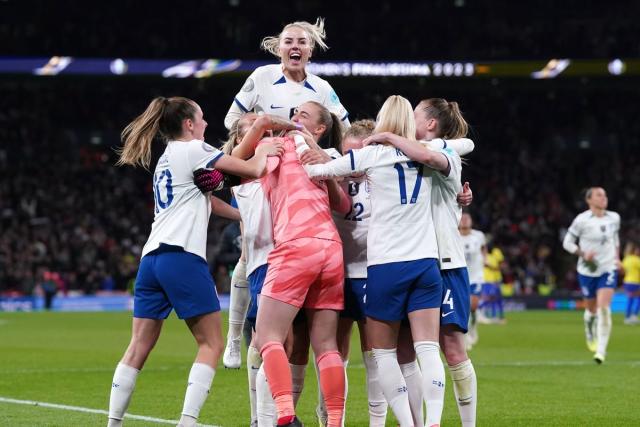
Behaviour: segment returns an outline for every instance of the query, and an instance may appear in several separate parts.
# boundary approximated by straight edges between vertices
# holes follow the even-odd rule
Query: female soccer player
[[[578,279],[586,305],[584,320],[587,345],[590,351],[595,351],[594,361],[599,364],[604,362],[612,326],[610,305],[617,282],[618,269],[620,265],[619,252],[619,240],[620,218],[618,213],[607,210],[608,200],[605,190],[600,187],[592,187],[587,190],[585,199],[589,209],[576,217],[571,224],[563,242],[563,248],[570,253],[578,256]],[[594,331],[594,323],[597,323],[597,337]]]
[[[638,315],[640,311],[640,247],[634,243],[628,242],[625,248],[625,255],[622,264],[624,271],[624,286],[627,297],[627,303],[624,324],[639,324]]]
[[[324,20],[320,18],[313,24],[303,21],[287,24],[278,36],[267,37],[262,41],[261,48],[281,59],[281,63],[257,68],[247,80],[234,99],[225,119],[225,126],[233,132],[233,126],[244,113],[251,111],[277,116],[287,119],[292,118],[297,107],[308,101],[315,101],[324,106],[337,115],[348,126],[348,113],[341,104],[337,95],[326,81],[306,71],[306,66],[316,46],[324,50],[328,48],[325,42]],[[229,332],[225,353],[231,367],[240,366],[241,362],[239,350],[239,329],[237,316],[229,317]],[[230,303],[230,313],[241,313],[247,311],[246,300],[240,291],[237,299],[233,288]],[[238,281],[242,281],[241,268],[238,272]],[[240,153],[239,158],[247,158],[246,153]]]
[[[437,264],[438,253],[430,206],[431,196],[431,178],[428,170],[414,163],[399,150],[388,145],[372,145],[325,164],[308,166],[307,170],[311,177],[322,178],[344,176],[364,172],[371,187],[372,210],[367,242],[367,265],[366,316],[367,334],[379,370],[386,373],[378,377],[385,396],[402,427],[414,425],[407,394],[407,388],[397,360],[396,351],[400,321],[408,315],[417,354],[422,366],[425,382],[424,389],[444,385],[444,375],[439,353],[438,338],[442,283]],[[399,96],[390,96],[379,111],[375,133],[387,132],[415,140],[416,126],[412,108],[407,100]],[[436,170],[448,170],[449,162],[443,154],[433,151],[426,164]]]
[[[469,318],[470,287],[463,243],[457,230],[462,216],[462,211],[458,201],[458,193],[462,190],[461,175],[461,159],[456,151],[447,146],[450,139],[457,140],[467,135],[468,126],[456,102],[449,102],[439,97],[420,101],[414,112],[417,130],[416,135],[418,139],[446,147],[439,151],[446,156],[448,167],[445,171],[432,173],[431,209],[438,246],[439,261],[443,284],[439,340],[446,359],[454,384],[454,390],[463,427],[475,426],[477,391],[477,382],[475,372],[467,353],[464,335],[467,331]],[[388,133],[373,135],[364,144],[388,142],[405,153],[410,159],[425,164],[431,157],[431,150],[424,145],[412,140]],[[444,388],[424,388],[427,407],[427,426],[439,425],[443,406]],[[435,138],[440,138],[442,142],[435,142]],[[461,145],[456,141],[455,145]]]
[[[114,374],[109,409],[109,426],[122,426],[122,421],[132,395],[137,377],[159,336],[164,320],[174,308],[178,317],[185,320],[198,345],[198,351],[189,376],[180,426],[195,426],[201,408],[208,394],[222,348],[222,340],[218,297],[205,258],[206,235],[211,206],[210,198],[200,192],[193,182],[193,171],[203,167],[215,167],[221,171],[250,178],[258,178],[266,173],[267,156],[281,154],[281,144],[275,142],[259,147],[253,159],[244,161],[230,157],[204,142],[204,133],[207,123],[199,106],[194,101],[181,97],[159,98],[154,99],[143,113],[128,125],[121,134],[124,144],[117,165],[150,166],[152,140],[158,135],[167,142],[166,149],[156,165],[153,180],[155,215],[150,236],[144,247],[135,286],[132,339]]]
[[[349,124],[347,111],[341,104],[337,95],[328,82],[306,70],[306,66],[313,53],[316,46],[323,50],[329,49],[325,41],[324,19],[318,18],[315,24],[304,21],[298,21],[286,25],[278,36],[267,37],[262,40],[261,48],[279,58],[281,63],[258,67],[249,77],[234,99],[225,119],[225,125],[228,129],[242,114],[252,110],[258,113],[262,112],[291,119],[297,107],[307,101],[315,101],[323,105],[338,117],[345,126]]]
[[[345,308],[340,314],[337,336],[338,346],[346,368],[348,362],[350,349],[350,340],[353,323],[357,322],[360,335],[360,341],[366,373],[370,420],[369,425],[373,427],[384,426],[386,417],[387,405],[379,385],[377,367],[366,338],[364,323],[364,307],[367,271],[367,248],[366,241],[371,209],[369,186],[364,175],[350,177],[340,182],[340,186],[351,199],[351,209],[345,214],[334,213],[333,218],[343,243],[345,271],[344,293],[345,297]],[[372,133],[375,127],[375,122],[371,120],[358,120],[344,133],[340,150],[344,156],[351,150],[362,148],[362,141]],[[310,155],[319,151],[309,150],[301,158],[303,164],[325,163],[326,158],[314,158]],[[326,425],[326,410],[321,401],[316,410],[321,425]],[[300,120],[308,114],[303,107],[294,118]],[[313,130],[313,124],[305,126]]]
[[[262,349],[263,365],[278,411],[278,425],[299,425],[295,415],[290,366],[285,355],[283,344],[296,313],[303,305],[306,309],[311,338],[319,369],[320,383],[328,410],[328,425],[340,426],[344,403],[344,374],[335,339],[337,320],[336,308],[342,305],[342,245],[330,215],[327,185],[312,183],[301,167],[292,137],[285,137],[284,141],[288,152],[261,184],[270,203],[274,230],[275,248],[268,257],[268,267],[258,307],[255,343]],[[340,121],[319,103],[309,101],[298,108],[293,120],[305,126],[304,134],[312,145],[325,134],[341,137]],[[242,157],[250,156],[255,144],[265,134],[261,122],[271,120],[268,115],[257,119],[233,154]],[[334,190],[344,206],[338,208],[346,213],[348,209],[348,201],[333,182]],[[314,262],[308,266],[305,260]],[[303,257],[298,261],[291,261]]]
[[[477,328],[476,313],[479,303],[484,277],[483,273],[484,259],[486,252],[486,239],[484,233],[478,230],[473,229],[473,223],[471,215],[467,213],[463,213],[460,221],[459,230],[464,247],[466,262],[469,274],[471,295],[471,307],[469,327],[469,331],[467,335],[467,349],[469,349],[478,342],[479,337]]]

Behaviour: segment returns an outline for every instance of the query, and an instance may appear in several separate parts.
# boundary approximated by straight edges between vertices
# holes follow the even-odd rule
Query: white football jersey
[[[463,246],[466,261],[468,270],[470,283],[475,284],[480,284],[484,283],[484,258],[482,249],[486,244],[485,234],[478,230],[472,229],[469,235],[460,235]]]
[[[206,244],[208,223],[211,210],[210,198],[199,190],[193,182],[193,173],[196,169],[213,167],[216,161],[223,155],[221,151],[200,140],[193,140],[188,142],[180,141],[170,141],[156,166],[153,177],[153,185],[155,204],[155,214],[151,232],[142,252],[142,256],[158,248],[161,243],[179,246],[186,251],[206,259]]]
[[[418,141],[422,143],[426,143],[428,147],[435,150],[446,149],[451,149],[456,152],[460,156],[464,156],[474,151],[475,143],[471,139],[465,138],[461,138],[457,139],[445,140],[441,138],[436,138],[431,140],[425,141]]]
[[[340,183],[345,193],[351,197],[351,209],[346,215],[334,213],[333,218],[343,243],[345,274],[346,278],[367,278],[367,238],[371,213],[371,201],[368,181],[363,176],[358,178],[347,178]]]
[[[438,246],[440,267],[443,270],[466,267],[466,261],[462,242],[459,235],[458,226],[463,212],[457,201],[457,194],[462,190],[461,179],[461,172],[462,168],[460,156],[451,148],[437,150],[447,157],[450,167],[449,175],[445,176],[442,172],[428,169],[433,179],[433,185],[431,193],[431,208]]]
[[[270,206],[265,196],[260,180],[255,180],[233,187],[233,191],[243,223],[243,242],[247,251],[246,255],[247,261],[247,276],[249,275],[259,267],[267,263],[267,259],[269,254],[274,247],[272,230],[273,230]]]
[[[351,175],[355,173],[365,172],[369,186],[371,205],[371,216],[367,241],[367,265],[372,265],[429,258],[438,259],[438,252],[430,205],[431,201],[431,178],[429,172],[425,173],[426,166],[412,161],[405,156],[403,152],[393,147],[381,145],[371,145],[359,150],[350,151],[347,155],[325,164],[314,165],[305,167],[311,177],[322,177],[326,178]]]
[[[587,263],[581,256],[578,260],[577,269],[580,274],[587,276],[596,277],[616,269],[615,262],[619,257],[619,240],[620,218],[618,213],[611,211],[606,211],[602,217],[598,217],[588,210],[578,215],[572,223],[565,237],[565,242],[569,241],[574,243],[578,242],[580,250],[584,252],[595,252],[594,263]]]
[[[302,104],[309,101],[315,101],[323,105],[340,119],[345,126],[349,126],[348,113],[341,103],[337,95],[328,82],[321,78],[308,72],[306,80],[302,82],[289,81],[284,75],[281,64],[272,64],[259,67],[252,73],[234,99],[224,121],[226,128],[230,129],[234,122],[247,112],[252,111],[279,116],[288,119],[292,117],[295,109]]]

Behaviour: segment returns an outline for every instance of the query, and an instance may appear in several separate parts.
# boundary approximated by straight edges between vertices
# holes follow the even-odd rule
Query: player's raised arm
[[[297,124],[289,120],[277,116],[267,115],[261,115],[252,124],[240,143],[233,149],[231,156],[242,159],[247,159],[254,155],[255,150],[258,143],[265,135],[269,131],[289,130],[300,129],[301,127]]]

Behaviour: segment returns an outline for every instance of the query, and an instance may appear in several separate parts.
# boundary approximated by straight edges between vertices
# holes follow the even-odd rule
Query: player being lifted
[[[327,47],[323,19],[319,17],[315,24],[303,21],[287,24],[278,36],[265,37],[261,44],[262,49],[280,58],[280,63],[259,67],[249,77],[234,99],[225,118],[225,126],[231,130],[233,124],[238,122],[241,116],[250,111],[267,114],[288,119],[292,118],[297,107],[308,101],[314,101],[324,106],[337,116],[344,124],[348,125],[348,114],[328,82],[307,71],[306,67],[316,47],[326,51]],[[230,306],[229,330],[223,361],[226,367],[237,368],[241,365],[240,348],[240,332],[242,328],[242,313],[246,312],[249,299],[246,288],[234,288],[231,293]],[[241,264],[234,272],[233,282],[246,282],[246,275],[242,277],[243,269]],[[243,152],[240,158],[246,158]]]
[[[298,21],[286,25],[278,36],[265,37],[262,41],[260,48],[280,59],[281,63],[258,67],[249,77],[234,99],[225,118],[225,125],[228,129],[244,113],[252,111],[280,116],[288,119],[292,117],[296,108],[307,101],[315,101],[323,105],[338,117],[344,125],[348,125],[348,114],[335,92],[327,81],[307,71],[306,67],[316,47],[324,50],[328,49],[325,39],[324,18],[318,18],[315,24],[304,21]]]
[[[612,326],[610,305],[617,284],[618,268],[620,267],[619,250],[620,215],[615,212],[607,210],[608,200],[605,190],[600,187],[592,187],[587,190],[585,199],[589,209],[581,213],[573,220],[563,241],[563,247],[570,253],[578,256],[578,279],[585,302],[584,322],[587,345],[590,351],[595,351],[594,360],[599,364],[604,362]]]

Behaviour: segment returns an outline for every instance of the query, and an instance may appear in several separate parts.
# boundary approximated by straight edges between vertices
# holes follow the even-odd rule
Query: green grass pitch
[[[531,312],[509,313],[507,325],[480,325],[480,343],[470,354],[478,374],[479,390],[478,426],[639,426],[640,420],[637,398],[640,392],[640,326],[624,326],[620,315],[615,316],[607,361],[601,366],[594,365],[583,341],[581,312]],[[97,409],[107,409],[113,369],[129,341],[130,313],[0,313],[0,398],[29,400]],[[179,419],[186,380],[195,352],[195,345],[185,325],[173,316],[166,323],[159,342],[138,380],[129,413],[172,420]],[[201,423],[223,426],[247,426],[249,419],[246,370],[225,370],[220,363],[209,398],[201,413]],[[33,406],[0,402],[0,426],[106,426],[106,416]],[[368,419],[363,367],[359,351],[353,351],[348,372],[349,385],[346,426],[367,426]],[[298,413],[307,426],[315,426],[316,383],[314,369],[310,366]],[[449,378],[447,378],[447,394],[442,426],[460,425]],[[125,426],[162,425],[145,421],[127,420]],[[353,349],[360,348],[354,336]],[[395,425],[390,415],[387,425]]]

